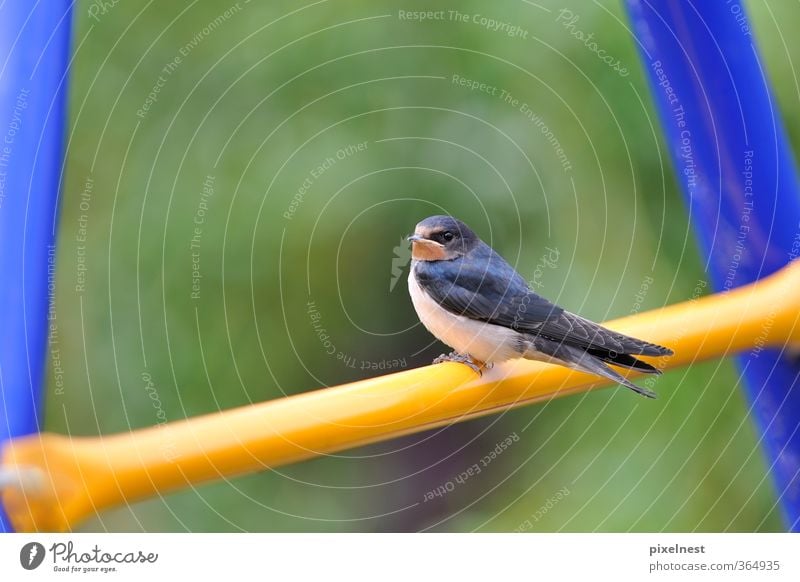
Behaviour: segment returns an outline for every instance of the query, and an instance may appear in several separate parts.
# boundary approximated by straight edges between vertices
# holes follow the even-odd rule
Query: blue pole
[[[713,287],[718,291],[726,291],[773,273],[798,256],[800,249],[800,194],[795,165],[745,10],[740,1],[626,0],[635,36],[657,105],[666,139]],[[747,396],[788,529],[800,531],[800,362],[781,349],[757,349],[736,358],[745,380]],[[761,340],[768,336],[772,321],[766,320]]]
[[[59,184],[62,168],[71,20],[71,2],[67,0],[30,1],[26,0],[8,0],[0,4],[0,448],[11,437],[38,432],[48,335],[48,313],[54,289],[55,239]],[[11,532],[9,521],[0,506],[0,532]]]

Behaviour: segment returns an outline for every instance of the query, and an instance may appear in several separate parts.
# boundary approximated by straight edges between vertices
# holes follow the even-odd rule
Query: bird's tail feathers
[[[638,386],[608,366],[603,360],[631,369],[653,373],[660,373],[657,369],[646,363],[636,359],[626,354],[605,354],[604,358],[581,349],[564,344],[549,341],[545,342],[538,338],[533,347],[538,351],[557,359],[567,366],[582,371],[604,377],[620,384],[645,397],[654,399],[657,397],[656,393],[648,389]]]
[[[571,365],[577,369],[604,377],[614,381],[645,397],[653,399],[657,398],[656,393],[650,390],[637,385],[627,379],[604,363],[603,361],[593,356],[587,354],[577,362],[571,362]],[[632,357],[631,359],[643,365],[652,367]],[[638,369],[633,366],[625,366],[631,369]],[[616,362],[613,362],[617,365],[623,365]]]
[[[595,350],[589,349],[588,352],[595,357],[605,362],[613,364],[617,366],[646,373],[660,375],[662,371],[648,363],[638,359],[629,354],[622,354],[600,350]]]

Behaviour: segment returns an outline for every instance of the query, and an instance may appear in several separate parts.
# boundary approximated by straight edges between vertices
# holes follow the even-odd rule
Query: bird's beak
[[[406,240],[410,242],[417,242],[427,240],[422,237],[422,236],[416,234],[412,234],[408,236],[407,235]]]

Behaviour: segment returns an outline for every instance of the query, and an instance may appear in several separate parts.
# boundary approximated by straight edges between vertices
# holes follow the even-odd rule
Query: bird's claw
[[[453,362],[466,364],[468,366],[480,376],[481,376],[484,369],[490,369],[493,365],[490,363],[480,363],[475,361],[467,354],[461,354],[454,351],[449,354],[442,354],[433,360],[433,364],[436,364],[446,362]]]

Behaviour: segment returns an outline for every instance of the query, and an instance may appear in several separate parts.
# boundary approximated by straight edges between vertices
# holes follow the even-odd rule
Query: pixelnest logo
[[[20,552],[20,563],[23,568],[27,570],[33,570],[40,566],[44,560],[46,553],[46,551],[43,545],[37,542],[29,542],[23,546]]]

